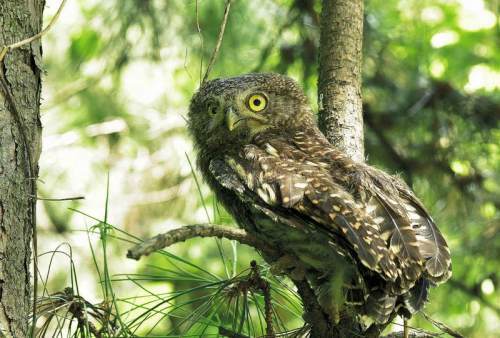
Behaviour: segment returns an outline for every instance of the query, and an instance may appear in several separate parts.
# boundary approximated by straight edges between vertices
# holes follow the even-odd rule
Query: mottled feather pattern
[[[385,240],[389,249],[390,260],[396,263],[399,276],[396,283],[389,284],[386,289],[387,295],[402,295],[407,299],[413,299],[412,311],[424,305],[430,283],[425,278],[437,283],[445,281],[451,276],[451,261],[449,249],[443,237],[421,203],[414,195],[404,182],[379,170],[361,163],[357,163],[351,160],[344,154],[330,146],[327,140],[313,128],[305,131],[300,131],[291,137],[292,143],[301,150],[307,150],[311,160],[324,164],[329,167],[331,176],[362,203],[366,212],[378,224],[381,237]],[[378,312],[378,320],[383,319]]]
[[[314,163],[306,161],[301,163],[289,157],[294,152],[286,148],[289,152],[287,157],[270,155],[266,150],[270,148],[267,143],[260,146],[250,145],[245,147],[239,159],[233,158],[227,161],[239,172],[241,167],[245,167],[247,171],[239,173],[241,179],[259,195],[268,204],[278,204],[284,207],[292,208],[322,225],[327,229],[338,232],[344,236],[352,246],[362,263],[367,267],[380,273],[386,280],[395,280],[397,276],[395,264],[389,258],[385,244],[379,236],[377,224],[372,221],[368,215],[360,214],[361,209],[347,192],[339,185],[332,181],[327,171]],[[233,161],[243,163],[239,168]],[[254,173],[250,176],[248,172]]]
[[[423,260],[418,248],[418,244],[416,236],[411,227],[409,219],[398,213],[398,209],[394,201],[388,197],[384,196],[381,191],[375,190],[375,195],[371,203],[376,203],[375,214],[383,219],[383,223],[380,225],[382,233],[389,232],[388,243],[389,249],[392,253],[398,266],[400,271],[401,282],[400,289],[405,290],[409,289],[420,276],[422,272],[422,266]]]
[[[302,90],[294,80],[278,74],[247,74],[242,76],[205,82],[192,99],[189,111],[189,128],[199,152],[197,161],[205,179],[223,204],[241,226],[262,240],[294,254],[307,268],[306,278],[316,288],[318,299],[327,312],[337,312],[336,303],[343,300],[333,296],[339,289],[335,279],[354,286],[344,289],[344,300],[358,305],[378,323],[384,323],[396,312],[409,316],[424,305],[430,285],[446,281],[451,276],[451,263],[450,252],[444,238],[422,204],[407,185],[399,179],[365,164],[352,161],[348,156],[329,143],[316,126],[313,113]],[[257,93],[268,101],[263,111],[249,111],[248,97]],[[346,277],[334,272],[340,265],[349,272]]]
[[[368,173],[372,181],[379,186],[378,190],[384,192],[382,186],[389,191],[387,192],[398,199],[385,197],[384,200],[391,202],[398,215],[409,221],[410,226],[415,236],[417,247],[424,261],[424,273],[428,278],[437,283],[445,281],[451,276],[451,257],[449,248],[444,238],[423,205],[413,193],[407,185],[397,177],[392,177],[377,169],[365,166]]]
[[[428,300],[428,293],[431,282],[424,278],[420,278],[415,284],[410,291],[403,295],[403,301],[406,309],[412,314],[416,312],[422,308]]]
[[[419,245],[419,249],[425,260],[426,273],[426,277],[436,283],[446,281],[451,275],[451,258],[450,251],[444,238],[437,228],[433,220],[419,204],[413,203],[411,199],[405,206],[412,223],[412,227],[415,232]]]
[[[360,196],[377,196],[387,210],[381,230],[382,236],[387,238],[394,246],[394,250],[406,244],[405,254],[412,260],[404,263],[404,280],[412,282],[407,285],[406,289],[419,278],[415,265],[425,264],[421,271],[435,282],[441,282],[447,280],[451,273],[451,263],[450,252],[446,242],[422,204],[405,183],[395,176],[391,176],[375,168],[351,160],[344,154],[332,147],[316,128],[312,128],[297,133],[291,138],[300,150],[308,149],[308,153],[313,160],[327,164],[331,168],[330,173],[338,182],[342,184],[354,194]],[[416,211],[409,211],[408,208],[414,208]],[[403,257],[396,255],[403,262]],[[426,262],[419,262],[423,258]],[[389,232],[388,236],[384,232]]]
[[[246,146],[238,157],[226,158],[227,163],[231,166],[248,188],[254,191],[265,203],[294,209],[311,218],[318,223],[342,234],[352,246],[362,264],[370,269],[375,271],[391,283],[380,289],[366,301],[371,306],[370,315],[378,322],[384,322],[389,316],[399,295],[404,295],[404,299],[419,298],[408,291],[414,288],[413,292],[420,294],[425,291],[422,287],[415,290],[415,282],[420,279],[423,272],[423,257],[419,251],[417,238],[411,226],[411,220],[393,198],[388,196],[380,187],[373,185],[362,195],[369,199],[356,202],[348,191],[348,182],[340,180],[341,184],[346,184],[346,188],[334,182],[327,170],[328,166],[305,160],[305,155],[300,151],[284,144],[268,143],[259,144],[257,139],[257,145]],[[410,304],[421,305],[424,302],[414,301]],[[281,153],[275,151],[275,146],[280,146]],[[302,161],[295,161],[294,156]],[[385,238],[381,235],[386,232]]]
[[[386,322],[394,310],[396,304],[397,298],[395,295],[392,295],[384,290],[373,289],[368,292],[367,298],[364,305],[365,313],[374,320],[378,323],[382,323]]]

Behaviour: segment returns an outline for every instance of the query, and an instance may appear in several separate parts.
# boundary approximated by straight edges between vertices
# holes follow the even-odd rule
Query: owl
[[[421,202],[403,181],[371,166],[351,160],[348,156],[327,141],[316,125],[314,114],[303,91],[293,79],[279,74],[248,74],[232,78],[216,79],[204,83],[191,100],[188,124],[197,152],[197,163],[206,181],[220,201],[240,226],[264,243],[278,249],[284,257],[268,263],[277,265],[293,278],[306,279],[313,289],[322,308],[335,322],[340,311],[348,309],[377,323],[384,324],[396,313],[409,317],[424,306],[430,286],[446,281],[451,275],[450,251],[443,236]]]

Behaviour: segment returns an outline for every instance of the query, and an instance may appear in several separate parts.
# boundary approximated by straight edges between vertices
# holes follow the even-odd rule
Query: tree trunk
[[[30,310],[30,268],[31,250],[30,246],[35,218],[35,204],[37,166],[41,142],[41,127],[39,110],[41,83],[40,75],[41,47],[39,40],[11,51],[6,56],[0,72],[6,76],[0,87],[0,336],[13,337],[28,337],[28,321]],[[44,0],[30,0],[24,1],[2,0],[0,4],[0,46],[8,45],[34,35],[41,30]],[[12,95],[10,100],[6,90]]]
[[[363,17],[363,0],[323,0],[320,30],[318,98],[320,107],[319,116],[319,126],[330,142],[346,153],[352,158],[358,161],[364,161],[364,141],[361,92]]]
[[[319,109],[319,126],[331,143],[357,161],[364,161],[364,142],[361,89],[363,14],[363,0],[323,0],[320,27],[319,66],[318,97]],[[363,329],[357,321],[356,316],[350,313],[343,313],[339,324],[327,323],[328,329],[325,333],[324,323],[318,328],[313,324],[311,331],[313,337],[346,337],[363,336]],[[329,318],[326,314],[322,318]]]

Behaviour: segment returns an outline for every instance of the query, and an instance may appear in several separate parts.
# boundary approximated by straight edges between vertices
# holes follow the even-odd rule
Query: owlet
[[[320,305],[334,318],[336,311],[343,307],[353,307],[357,313],[365,315],[378,323],[385,323],[395,311],[407,317],[423,306],[430,286],[447,280],[451,274],[450,251],[444,238],[421,202],[404,182],[375,168],[352,160],[333,145],[329,143],[316,126],[313,113],[303,92],[293,79],[278,74],[249,74],[225,79],[217,79],[204,83],[192,99],[189,114],[189,127],[198,152],[197,162],[205,179],[220,201],[241,227],[288,257],[293,257],[302,274],[295,274],[296,278],[306,278],[315,291]]]

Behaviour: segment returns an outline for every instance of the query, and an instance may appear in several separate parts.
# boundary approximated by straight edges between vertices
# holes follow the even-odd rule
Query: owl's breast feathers
[[[286,136],[269,134],[259,135],[237,155],[224,158],[228,170],[233,170],[240,183],[233,182],[239,196],[246,190],[252,192],[257,204],[266,205],[269,209],[278,208],[289,210],[300,217],[295,223],[305,220],[326,232],[342,238],[349,251],[354,252],[357,259],[364,267],[385,281],[384,288],[372,292],[377,299],[380,310],[373,306],[380,321],[384,320],[393,309],[398,296],[404,295],[404,301],[411,312],[420,308],[427,296],[428,281],[442,282],[448,279],[451,273],[451,262],[449,249],[443,237],[421,203],[403,182],[376,169],[353,161],[329,144],[317,129],[305,129]]]

